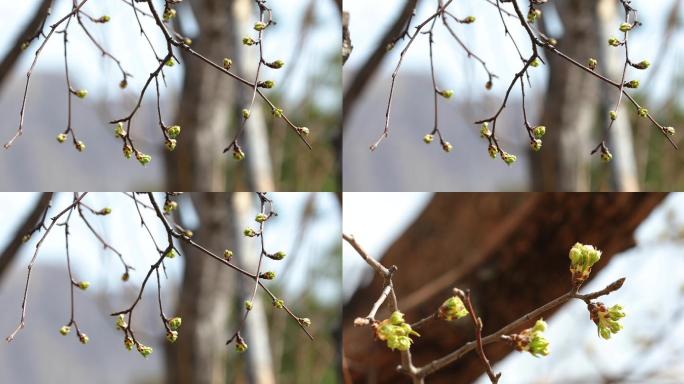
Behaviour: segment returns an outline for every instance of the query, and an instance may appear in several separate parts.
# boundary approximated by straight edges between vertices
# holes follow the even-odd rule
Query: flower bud
[[[543,142],[539,139],[534,139],[530,144],[531,149],[535,152],[539,152],[541,150]]]
[[[60,143],[64,143],[67,139],[67,135],[65,133],[61,133],[56,136],[56,140]]]
[[[106,15],[102,15],[98,20],[98,22],[102,23],[106,23],[110,21],[110,16]]]
[[[124,340],[124,345],[127,350],[131,351],[134,344],[134,342],[132,338],[128,337],[127,336]]]
[[[517,157],[514,155],[505,152],[502,153],[502,158],[504,162],[508,165],[510,165],[517,161]]]
[[[163,19],[164,21],[168,21],[176,17],[176,10],[171,8],[166,8],[163,14]]]
[[[295,130],[301,134],[305,136],[308,136],[310,132],[308,127],[299,127]]]
[[[533,135],[536,139],[540,139],[545,135],[546,131],[546,127],[542,125],[541,126],[537,126],[534,128],[533,129]]]
[[[279,108],[275,107],[277,108],[273,108],[272,113],[272,115],[276,118],[281,118],[283,114],[283,109]]]
[[[125,272],[123,275],[122,273],[121,280],[125,282],[129,280],[130,276],[128,272]]]
[[[166,131],[168,136],[172,139],[176,139],[179,135],[181,131],[181,127],[178,125],[174,125],[170,127],[168,127]]]
[[[312,325],[311,320],[308,318],[300,318],[299,317],[298,322],[304,326],[309,327]]]
[[[617,112],[615,111],[610,111],[609,114],[610,119],[614,121],[615,120],[617,119]]]
[[[133,150],[131,146],[127,144],[125,144],[122,150],[125,158],[130,159],[132,156]]]
[[[611,152],[606,148],[602,148],[601,151],[601,157],[602,161],[606,162],[610,162],[612,160],[613,156]]]
[[[101,215],[105,216],[111,214],[112,210],[111,208],[107,207],[106,207],[102,209],[98,212]]]
[[[482,138],[490,138],[492,134],[492,132],[488,129],[489,124],[488,122],[484,122],[481,127],[480,133]]]
[[[516,350],[523,352],[528,352],[536,357],[542,356],[546,356],[550,353],[549,348],[549,341],[543,336],[543,332],[546,330],[547,326],[543,319],[539,319],[532,328],[528,328],[517,334],[512,335],[508,337],[514,346]]]
[[[145,154],[141,152],[137,152],[136,154],[136,158],[139,162],[141,165],[145,166],[151,162],[152,157],[149,155]]]
[[[473,16],[468,16],[462,21],[466,24],[471,24],[475,22],[476,20],[477,19]]]
[[[231,250],[225,249],[227,250],[224,250],[223,256],[225,260],[229,261],[231,260],[233,256],[233,252]]]
[[[492,144],[491,143],[488,147],[488,153],[491,158],[494,159],[496,158],[499,151],[498,147],[496,145]]]
[[[259,275],[260,278],[266,280],[272,280],[276,278],[275,272],[269,271],[268,271]]]
[[[175,61],[174,61],[173,57],[170,58],[163,64],[168,67],[173,67],[175,65]]]
[[[82,281],[78,283],[78,287],[82,290],[87,290],[90,285],[90,282],[86,281]]]
[[[622,32],[627,32],[633,29],[633,25],[625,22],[620,25],[619,30]]]
[[[650,63],[648,60],[644,60],[638,63],[634,64],[633,63],[633,67],[641,70],[644,70],[650,67]]]
[[[674,136],[676,132],[675,128],[673,127],[664,127],[663,130],[664,133],[670,136]]]
[[[590,58],[587,63],[587,65],[591,70],[595,70],[596,69],[598,65],[598,61],[594,58]]]
[[[246,342],[240,338],[236,343],[236,351],[241,353],[246,351],[248,348],[248,346]]]
[[[446,152],[448,153],[452,151],[453,147],[450,143],[445,141],[445,142],[442,143],[442,149]]]
[[[78,97],[82,99],[83,99],[87,96],[88,92],[86,89],[81,89],[77,91],[76,90],[75,95]]]
[[[569,257],[571,261],[570,271],[572,275],[573,284],[582,284],[589,276],[593,265],[600,260],[602,252],[591,245],[585,245],[578,242],[571,249],[569,253]]]
[[[263,22],[259,21],[254,24],[254,30],[259,31],[263,31],[267,26],[267,24]]]
[[[540,64],[539,60],[535,58],[531,63],[530,61],[530,66],[535,67],[535,68],[539,66]]]
[[[429,134],[427,134],[423,137],[423,141],[427,144],[430,144],[433,140],[434,139],[433,135]]]
[[[624,87],[629,88],[635,89],[639,87],[640,83],[638,80],[631,80],[631,81],[624,83]]]
[[[275,86],[275,82],[272,80],[266,80],[258,83],[258,87],[262,88],[269,89],[273,88]]]
[[[394,325],[399,325],[403,323],[404,323],[404,315],[402,312],[398,311],[394,311],[391,315],[389,319],[391,324]]]
[[[638,115],[641,117],[647,117],[649,113],[648,109],[644,108],[639,108],[638,111]]]
[[[244,152],[240,149],[236,149],[233,153],[233,158],[238,161],[244,160],[245,156]]]
[[[178,338],[178,332],[176,331],[168,331],[166,335],[166,338],[170,343],[174,343]]]
[[[124,89],[127,88],[128,83],[126,79],[124,79],[120,81],[119,85],[120,89]]]
[[[164,209],[163,207],[165,213],[169,213],[176,210],[178,206],[177,202],[171,200],[167,200],[164,205]]]
[[[165,145],[168,151],[173,151],[176,147],[177,143],[176,139],[168,139],[165,141]]]
[[[608,41],[608,44],[614,47],[617,47],[621,45],[621,41],[614,37],[610,37]]]
[[[248,312],[249,311],[253,309],[253,302],[248,300],[244,302],[245,308]]]
[[[242,112],[241,112],[244,119],[248,119],[250,116],[250,111],[247,109],[243,109]]]
[[[275,308],[279,309],[283,309],[285,304],[283,299],[274,299],[273,303],[272,303]]]
[[[87,334],[83,333],[82,332],[79,336],[79,341],[83,344],[85,345],[86,344],[89,342],[89,338]]]
[[[122,138],[126,136],[126,133],[124,129],[123,124],[122,122],[118,122],[115,128],[114,129],[115,137],[118,138]]]
[[[172,248],[167,252],[165,253],[165,257],[171,259],[175,258],[176,257],[176,253],[174,249]]]
[[[469,313],[465,306],[460,298],[456,296],[453,296],[448,299],[439,307],[437,315],[441,320],[451,321],[456,320],[468,315]]]
[[[251,237],[255,237],[257,235],[255,231],[251,228],[246,228],[243,232],[244,236]]]
[[[66,326],[62,326],[59,331],[61,335],[65,336],[69,334],[70,332],[70,327],[65,325]]]
[[[244,37],[242,40],[243,45],[250,46],[254,45],[256,42],[250,37]]]
[[[282,68],[285,64],[283,60],[282,60],[279,59],[275,61],[270,63],[267,63],[267,66],[274,69],[278,69]]]
[[[140,354],[144,357],[146,358],[151,354],[153,353],[153,348],[142,344],[138,344],[137,349]]]
[[[125,320],[125,318],[123,314],[121,314],[117,317],[116,324],[117,329],[121,330],[125,330],[128,326],[128,325]]]
[[[610,308],[606,308],[605,304],[598,302],[600,303],[592,303],[588,304],[588,309],[590,313],[590,318],[597,326],[597,330],[600,337],[604,339],[610,339],[612,335],[620,331],[623,327],[618,321],[626,316],[621,305],[615,305]]]
[[[229,70],[232,66],[232,60],[228,58],[224,58],[223,61],[223,65],[224,69]]]
[[[79,152],[83,152],[85,150],[86,146],[83,141],[80,141],[80,140],[75,143],[75,147]]]
[[[180,317],[174,317],[168,321],[168,325],[171,330],[178,330],[180,327],[182,323],[182,318]]]
[[[453,90],[444,90],[436,92],[443,97],[447,99],[451,98],[453,96],[454,92]]]
[[[274,260],[282,260],[286,255],[286,253],[282,251],[279,251],[274,254],[270,255],[268,255],[268,257]]]

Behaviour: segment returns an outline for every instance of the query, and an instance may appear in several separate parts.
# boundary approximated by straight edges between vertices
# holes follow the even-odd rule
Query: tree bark
[[[220,154],[228,141],[227,133],[235,83],[232,79],[188,54],[183,52],[183,65],[185,73],[182,91],[180,97],[176,120],[183,128],[177,148],[173,153],[166,157],[168,190],[183,191],[223,191],[226,187],[226,163],[229,156]],[[233,19],[233,1],[204,0],[190,2],[197,23],[198,33],[193,39],[193,47],[210,59],[220,63],[224,57],[231,57],[235,52],[235,35]]]
[[[399,266],[393,280],[400,308],[411,322],[430,315],[451,292],[451,288],[471,289],[474,304],[484,323],[484,335],[493,332],[535,308],[566,292],[570,287],[568,250],[577,241],[595,245],[604,251],[603,257],[593,270],[598,271],[608,263],[613,255],[634,245],[633,231],[663,198],[665,194],[438,194],[419,217],[389,249],[382,258],[383,264]],[[406,379],[394,370],[400,358],[374,338],[369,328],[353,328],[353,318],[366,314],[382,290],[382,282],[375,278],[368,286],[359,288],[344,307],[343,328],[345,358],[355,382],[363,382],[374,378],[380,383],[401,382]],[[470,322],[453,325],[433,321],[423,329],[412,350],[415,364],[423,365],[454,350],[475,337]],[[485,372],[475,353],[471,353],[447,368],[429,377],[428,382],[470,383]],[[494,363],[512,351],[501,343],[486,348],[488,358]],[[389,314],[384,307],[377,317],[384,318]]]
[[[186,249],[183,281],[176,312],[184,320],[177,343],[166,344],[166,383],[224,384],[226,379],[226,354],[228,350],[224,343],[229,337],[226,325],[230,312],[234,272],[225,267],[206,255],[191,247]],[[202,193],[192,195],[193,203],[201,220],[199,228],[195,231],[194,238],[209,249],[220,250],[235,242],[236,229],[233,225],[230,194]]]
[[[588,191],[590,187],[590,163],[593,158],[588,155],[593,147],[592,132],[596,117],[600,86],[598,81],[590,75],[579,70],[555,55],[549,55],[546,60],[550,70],[550,76],[545,98],[546,102],[540,121],[550,129],[544,140],[544,149],[531,161],[533,180],[533,191]],[[564,30],[563,36],[559,38],[558,48],[570,56],[583,61],[591,57],[597,57],[599,38],[597,9],[599,4],[594,0],[570,0],[561,2],[554,2]]]

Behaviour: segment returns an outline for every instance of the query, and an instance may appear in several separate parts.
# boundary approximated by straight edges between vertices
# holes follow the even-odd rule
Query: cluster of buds
[[[456,320],[461,318],[467,316],[469,313],[464,304],[460,298],[456,296],[452,296],[444,302],[438,309],[437,315],[439,319],[450,321]]]
[[[600,260],[602,252],[591,245],[585,245],[577,242],[571,249],[569,253],[569,257],[571,261],[570,271],[572,275],[573,284],[579,285],[586,281],[590,274],[593,265]]]
[[[412,329],[410,325],[404,322],[404,315],[400,311],[396,311],[391,314],[390,318],[374,324],[375,334],[378,339],[386,342],[388,348],[392,350],[407,351],[413,342],[410,336],[421,336]]]
[[[543,336],[543,332],[546,330],[547,326],[546,322],[542,319],[538,319],[532,328],[528,328],[519,333],[508,336],[505,336],[505,339],[512,343],[516,350],[522,352],[528,352],[536,357],[542,356],[546,356],[550,353],[549,348],[549,341]]]
[[[607,308],[603,303],[597,302],[599,303],[588,303],[588,309],[590,314],[590,318],[597,326],[599,336],[605,339],[610,339],[610,337],[620,331],[623,327],[618,321],[626,316],[621,305],[615,305],[609,308]]]

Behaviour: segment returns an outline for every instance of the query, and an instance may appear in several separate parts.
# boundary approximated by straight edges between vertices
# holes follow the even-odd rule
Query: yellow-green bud
[[[446,152],[448,153],[452,151],[453,147],[450,143],[445,141],[445,142],[442,143],[442,149]]]
[[[278,309],[283,309],[285,304],[284,305],[284,300],[280,299],[274,299],[273,304],[274,307]]]
[[[508,165],[512,165],[513,163],[517,161],[517,157],[514,155],[504,152],[502,153],[502,158],[504,162]]]
[[[139,162],[141,165],[145,166],[151,162],[152,157],[149,155],[145,154],[141,152],[137,152],[136,154],[136,158]]]
[[[178,137],[181,131],[181,127],[178,125],[174,125],[172,126],[167,128],[167,134],[170,138],[175,139]]]
[[[134,344],[134,343],[133,339],[129,337],[126,337],[124,340],[124,345],[127,350],[131,351]]]
[[[106,23],[110,21],[110,16],[106,15],[101,16],[98,20],[98,21],[102,23]]]
[[[454,92],[453,90],[444,90],[436,92],[443,97],[447,99],[451,98],[453,96]]]
[[[165,257],[171,259],[175,258],[176,257],[176,253],[174,249],[172,248],[165,253]]]
[[[253,305],[252,301],[247,300],[246,302],[245,300],[244,306],[245,304],[245,308],[248,312],[249,311],[253,309]]]
[[[434,139],[433,135],[429,134],[427,134],[423,137],[423,141],[427,144],[430,144],[433,140]]]
[[[132,156],[133,150],[131,146],[127,144],[125,144],[122,150],[125,158],[130,159]]]
[[[480,132],[482,138],[490,138],[492,134],[492,132],[488,129],[489,124],[488,122],[484,122],[481,127]]]
[[[167,8],[164,12],[163,15],[163,19],[164,21],[168,21],[176,17],[176,10],[171,8]]]
[[[593,265],[600,260],[602,252],[591,245],[585,245],[578,242],[571,249],[569,253],[569,257],[571,261],[570,271],[572,275],[573,282],[577,284],[583,283],[589,276]]]
[[[144,344],[139,344],[137,347],[138,352],[144,357],[146,358],[151,354],[153,353],[153,348],[148,346],[142,345]]]
[[[650,63],[648,60],[644,60],[640,62],[632,65],[634,66],[634,67],[638,69],[644,70],[650,67]]]
[[[263,22],[259,21],[254,24],[254,30],[259,31],[263,31],[267,26],[267,24]]]
[[[171,330],[178,330],[180,327],[182,323],[182,318],[180,317],[174,317],[168,321],[168,325]]]
[[[175,61],[174,61],[173,57],[169,58],[165,63],[165,65],[169,67],[173,67],[175,65]]]
[[[81,89],[77,91],[76,90],[75,95],[78,97],[82,99],[83,99],[87,96],[88,92],[86,89]]]
[[[437,317],[443,320],[450,321],[456,320],[468,315],[469,313],[465,307],[465,306],[460,298],[456,296],[453,296],[448,299],[439,307]]]
[[[126,134],[124,127],[122,122],[118,122],[120,123],[117,123],[115,129],[114,128],[115,137],[118,138],[123,138]]]
[[[610,111],[609,114],[610,119],[614,121],[615,120],[617,119],[617,112],[615,111]]]
[[[245,158],[245,154],[244,153],[241,149],[238,149],[233,152],[233,158],[238,161],[240,161],[244,159]]]
[[[246,351],[248,349],[248,345],[242,340],[238,340],[240,341],[236,342],[236,351],[241,353]]]
[[[75,147],[79,152],[83,152],[84,151],[86,147],[84,143],[84,142],[79,140],[75,143]]]
[[[242,115],[244,119],[248,119],[250,116],[250,111],[247,109],[243,109],[242,111]]]
[[[633,25],[629,23],[622,23],[619,28],[620,31],[623,32],[627,32],[633,29]]]
[[[278,251],[272,255],[269,255],[269,259],[270,258],[274,260],[281,260],[286,257],[286,253],[282,251]]]
[[[242,43],[247,46],[251,46],[255,44],[256,42],[250,37],[245,37],[242,39]]]
[[[540,64],[540,63],[538,59],[534,59],[530,64],[530,66],[535,67],[535,68],[539,66]]]
[[[171,343],[174,343],[178,338],[178,333],[179,332],[171,330],[173,331],[168,331],[166,335],[166,339]]]
[[[126,329],[128,326],[128,325],[125,320],[125,318],[123,314],[121,314],[117,317],[116,324],[117,329],[122,330]]]
[[[596,69],[598,65],[598,61],[594,58],[590,58],[588,61],[587,65],[591,70],[595,70]]]
[[[533,128],[533,135],[536,139],[540,139],[545,135],[546,131],[546,127],[542,125],[541,125]]]
[[[61,335],[65,336],[69,334],[70,332],[70,327],[68,326],[62,326],[59,331]]]
[[[625,83],[624,86],[627,88],[632,88],[634,89],[639,87],[640,83],[638,80],[632,80],[630,81]]]
[[[608,39],[608,44],[614,47],[616,47],[620,46],[621,42],[617,38],[613,37],[612,37]]]
[[[169,213],[176,210],[178,206],[177,201],[167,200],[164,205],[164,209],[163,207],[165,213]]]
[[[67,135],[65,133],[61,133],[56,136],[56,140],[60,143],[64,143],[67,139]]]
[[[494,159],[496,158],[499,151],[498,147],[496,145],[492,144],[491,143],[488,147],[488,153],[491,158]]]
[[[536,152],[540,151],[543,143],[541,139],[534,139],[530,144],[532,150]]]
[[[83,344],[85,345],[86,344],[89,342],[89,338],[87,334],[83,333],[82,332],[79,336],[79,341]]]
[[[262,88],[269,89],[273,88],[275,86],[275,82],[272,80],[266,80],[261,82],[260,83],[259,81],[258,86]]]
[[[90,282],[86,281],[82,281],[78,283],[78,287],[82,290],[84,290],[84,291],[88,289],[90,285]]]
[[[641,117],[647,117],[649,113],[648,109],[644,108],[639,108],[638,111],[638,115]]]
[[[473,16],[468,16],[462,21],[466,24],[471,24],[475,22],[476,20],[477,19]]]
[[[259,275],[260,278],[266,280],[271,280],[275,279],[276,276],[275,272],[269,271],[268,271]]]
[[[231,260],[233,256],[233,252],[231,250],[225,249],[227,250],[224,250],[223,256],[225,260],[229,261]]]
[[[260,213],[256,215],[255,220],[256,222],[261,223],[265,222],[268,218],[268,216],[267,215],[263,213]]]
[[[176,139],[169,139],[165,141],[165,145],[168,151],[173,151],[176,147],[177,143]]]
[[[228,58],[224,58],[223,61],[223,67],[227,70],[229,70],[232,66],[232,60]]]
[[[298,127],[296,131],[305,136],[308,136],[310,132],[308,127]]]

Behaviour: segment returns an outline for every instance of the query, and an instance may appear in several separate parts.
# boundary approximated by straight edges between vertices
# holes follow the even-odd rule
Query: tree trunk
[[[537,191],[588,191],[590,187],[590,163],[592,158],[588,155],[594,145],[592,141],[592,128],[596,120],[596,116],[600,85],[597,79],[569,64],[564,60],[555,55],[547,55],[547,63],[550,69],[550,76],[545,98],[546,102],[540,122],[548,127],[549,131],[544,141],[544,149],[532,163],[533,189]],[[591,57],[597,57],[599,37],[597,12],[598,4],[595,0],[569,0],[554,3],[565,33],[559,40],[558,46],[560,50],[582,62]]]
[[[230,108],[232,104],[235,81],[196,58],[183,53],[183,65],[185,72],[183,87],[180,95],[176,120],[183,128],[176,151],[166,157],[167,167],[168,190],[183,191],[223,191],[226,187],[226,162],[229,156],[220,154],[228,142],[227,130],[229,125]],[[233,1],[208,0],[190,2],[197,23],[198,35],[193,37],[193,48],[210,59],[220,63],[224,57],[231,57],[235,50],[235,35],[232,12]]]
[[[451,292],[451,288],[471,289],[475,306],[484,323],[484,334],[495,331],[522,315],[564,293],[570,288],[568,250],[576,241],[597,245],[605,254],[593,270],[598,271],[608,263],[613,255],[634,245],[633,231],[663,198],[663,194],[510,194],[438,194],[419,217],[386,252],[381,261],[387,266],[394,265],[399,267],[393,278],[400,308],[412,322],[432,313]],[[368,328],[353,328],[353,318],[366,314],[382,290],[381,281],[375,277],[368,286],[359,288],[343,309],[344,350],[347,364],[356,382],[374,381],[385,383],[406,381],[395,369],[400,357],[374,339]],[[423,329],[412,350],[415,364],[423,365],[454,350],[474,338],[471,322],[463,322],[456,326],[433,321]],[[447,368],[429,377],[428,382],[471,383],[484,372],[476,354],[471,353]],[[493,363],[505,357],[512,349],[500,343],[486,348],[487,355]],[[377,318],[385,318],[389,314],[384,307]]]
[[[226,375],[226,353],[228,349],[224,343],[229,337],[226,325],[230,310],[230,302],[233,290],[233,280],[234,272],[194,248],[187,248],[184,254],[185,264],[182,286],[176,312],[183,320],[177,343],[166,345],[166,383],[224,384]],[[201,222],[195,233],[194,238],[210,250],[221,250],[236,242],[230,204],[231,194],[203,193],[191,196]]]

